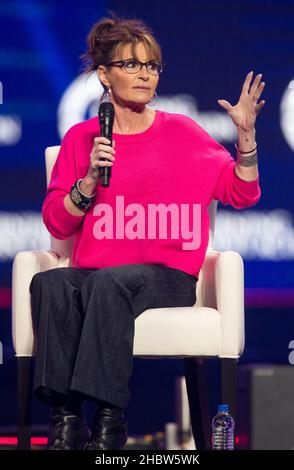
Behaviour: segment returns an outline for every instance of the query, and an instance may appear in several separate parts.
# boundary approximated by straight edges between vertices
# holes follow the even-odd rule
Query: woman
[[[239,102],[234,106],[222,99],[218,102],[229,114],[238,130],[237,162],[226,150],[191,119],[185,116],[153,110],[146,106],[156,94],[162,64],[160,47],[146,25],[138,20],[121,19],[114,15],[95,24],[88,35],[88,50],[84,57],[88,63],[87,71],[95,71],[115,109],[113,133],[115,150],[106,138],[100,137],[97,117],[72,126],[64,137],[42,209],[44,223],[54,238],[63,239],[75,234],[72,267],[53,269],[35,275],[31,281],[32,312],[37,341],[36,363],[34,389],[39,398],[51,406],[49,449],[121,449],[127,441],[127,422],[123,413],[130,399],[128,380],[132,371],[134,319],[146,309],[173,306],[193,306],[196,300],[195,287],[208,244],[209,222],[207,208],[213,198],[237,208],[250,207],[258,202],[260,193],[254,123],[264,101],[257,103],[264,86],[259,75],[252,82],[253,72],[246,76]],[[84,399],[94,399],[98,405],[89,436],[80,405]],[[99,178],[99,167],[112,166],[112,174],[109,188],[102,187]],[[171,229],[167,232],[167,211],[171,214]],[[157,230],[157,211],[161,222]]]

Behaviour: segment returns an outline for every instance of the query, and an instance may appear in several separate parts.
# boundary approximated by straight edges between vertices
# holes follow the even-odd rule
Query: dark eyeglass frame
[[[137,72],[139,71],[133,72],[124,68],[126,64],[126,63],[135,62],[139,64],[140,64],[140,72],[145,64],[147,72],[153,75],[161,74],[163,69],[163,64],[162,62],[150,61],[144,63],[135,59],[127,59],[125,60],[115,61],[103,64],[103,65],[108,66],[117,66],[123,69],[126,73],[130,74],[139,73]],[[155,64],[157,65],[157,73],[153,73],[148,70],[148,64]]]

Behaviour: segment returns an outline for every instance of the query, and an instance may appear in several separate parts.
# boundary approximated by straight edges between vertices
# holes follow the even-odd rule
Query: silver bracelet
[[[258,161],[258,159],[257,150],[255,153],[249,156],[242,155],[239,153],[237,153],[237,164],[243,167],[251,167],[257,165]]]
[[[92,198],[94,199],[96,195],[96,190],[95,193],[93,195],[89,196],[84,194],[81,190],[79,186],[80,182],[84,180],[82,179],[78,179],[77,184],[77,188],[80,194],[85,197],[89,199],[93,199]]]

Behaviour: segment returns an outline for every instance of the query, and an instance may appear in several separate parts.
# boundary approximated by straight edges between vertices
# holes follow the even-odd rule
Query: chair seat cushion
[[[221,320],[219,312],[213,308],[190,306],[192,307],[179,307],[157,308],[145,310],[135,321],[135,333],[133,354],[136,356],[153,357],[160,356],[179,357],[192,356],[217,356],[219,351],[221,328]]]

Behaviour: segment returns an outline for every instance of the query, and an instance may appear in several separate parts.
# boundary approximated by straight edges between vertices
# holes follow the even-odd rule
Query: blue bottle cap
[[[226,404],[220,404],[222,405],[218,405],[218,413],[227,412],[228,414],[229,410],[229,406]]]

